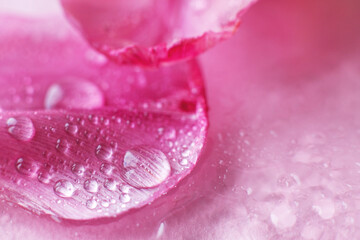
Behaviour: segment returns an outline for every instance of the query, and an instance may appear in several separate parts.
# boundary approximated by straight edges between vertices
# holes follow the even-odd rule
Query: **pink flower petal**
[[[211,47],[221,40],[229,38],[240,24],[240,15],[254,0],[223,1],[219,0],[154,0],[128,1],[122,0],[118,1],[112,0],[101,1],[91,0],[62,0],[63,7],[71,22],[78,28],[95,48],[104,53],[115,61],[121,63],[145,65],[156,65],[160,63],[191,58]]]
[[[19,205],[31,211],[41,214],[46,213],[58,218],[77,220],[86,220],[105,217],[114,217],[131,209],[140,207],[151,202],[166,192],[190,172],[196,163],[204,143],[207,125],[206,108],[201,75],[195,61],[155,70],[144,70],[128,67],[121,67],[109,62],[89,47],[60,20],[21,20],[9,17],[2,17],[1,21],[8,24],[0,30],[0,83],[2,87],[0,92],[0,147],[2,154],[0,185],[5,190],[0,193],[0,198]]]

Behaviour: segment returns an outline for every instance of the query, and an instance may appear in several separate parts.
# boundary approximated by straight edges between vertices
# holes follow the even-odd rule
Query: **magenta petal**
[[[191,58],[211,47],[221,40],[229,38],[240,24],[240,15],[254,0],[225,1],[217,0],[148,0],[136,1],[114,0],[99,1],[95,0],[62,0],[63,7],[70,20],[84,35],[94,47],[115,61],[121,63],[145,65],[156,65],[160,63]]]
[[[128,67],[121,67],[109,62],[90,48],[60,20],[20,20],[8,17],[2,17],[1,21],[6,22],[8,26],[0,29],[0,110],[0,148],[2,152],[0,186],[5,189],[0,193],[0,198],[17,204],[27,209],[40,214],[44,213],[67,219],[82,220],[116,216],[129,210],[143,206],[166,192],[191,171],[196,163],[204,143],[207,125],[206,107],[201,75],[195,62],[189,62],[156,70],[144,70]]]

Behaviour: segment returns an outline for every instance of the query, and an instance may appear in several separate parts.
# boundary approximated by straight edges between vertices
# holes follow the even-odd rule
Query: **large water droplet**
[[[98,190],[98,186],[99,188],[98,182],[94,179],[89,179],[84,182],[84,189],[89,192],[92,193],[96,193]]]
[[[87,80],[77,78],[75,79],[68,79],[63,81],[56,84],[51,85],[48,90],[45,97],[44,104],[46,109],[63,108],[71,108],[80,109],[78,108],[92,109],[102,107],[104,103],[104,98],[102,93],[100,89],[95,85]]]
[[[35,129],[33,124],[30,118],[26,117],[17,117],[15,118],[9,118],[7,121],[8,133],[15,138],[22,141],[29,141],[34,137],[35,133]]]
[[[18,172],[29,177],[33,177],[36,175],[39,168],[37,164],[35,162],[23,159],[24,158],[19,158],[16,163],[16,168]]]
[[[66,180],[60,180],[56,182],[54,186],[54,190],[55,194],[61,197],[66,198],[72,197],[75,191],[75,187],[74,186],[70,181]]]
[[[111,147],[103,145],[98,145],[96,148],[95,152],[98,158],[102,160],[110,161],[112,157],[113,153],[113,149]]]
[[[134,187],[143,188],[149,188],[154,187],[160,184],[167,179],[170,174],[171,170],[169,162],[165,154],[159,150],[152,148],[142,146],[133,149],[126,152],[124,159],[123,166],[127,170],[124,176],[126,182]]]

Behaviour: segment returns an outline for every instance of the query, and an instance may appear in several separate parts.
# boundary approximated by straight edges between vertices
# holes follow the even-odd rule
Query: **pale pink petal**
[[[115,61],[121,63],[145,65],[155,65],[164,62],[191,58],[211,47],[220,41],[229,38],[235,31],[240,23],[240,16],[253,0],[224,1],[218,0],[139,0],[135,1],[117,0],[107,0],[103,1],[91,0],[61,0],[69,19],[83,34],[94,47]]]

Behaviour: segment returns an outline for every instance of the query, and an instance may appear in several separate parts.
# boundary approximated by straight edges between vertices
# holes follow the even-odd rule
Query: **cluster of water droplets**
[[[45,151],[42,155],[48,159],[50,168],[41,163],[31,159],[19,158],[15,164],[16,170],[25,177],[37,178],[40,183],[52,186],[54,192],[57,197],[55,202],[59,204],[68,204],[63,199],[71,198],[77,201],[90,210],[110,212],[115,208],[117,212],[122,212],[121,208],[129,208],[150,197],[159,185],[167,181],[172,172],[182,171],[179,167],[188,167],[193,160],[192,151],[197,149],[184,143],[194,136],[190,132],[197,130],[190,125],[184,130],[177,130],[173,127],[142,128],[140,120],[136,122],[132,118],[108,117],[93,115],[78,117],[74,117],[67,115],[63,127],[59,126],[46,125],[41,128],[45,130],[45,135],[51,139],[55,138],[54,145],[54,151]],[[116,134],[111,131],[110,124],[116,124],[119,129],[131,129],[147,131],[152,134],[154,131],[159,147],[138,144],[133,147],[124,147]],[[35,128],[32,120],[27,117],[14,117],[7,120],[8,133],[14,138],[21,141],[30,141],[35,135]],[[93,151],[88,152],[88,146],[93,146]],[[51,170],[51,165],[57,166],[55,170]],[[49,116],[46,120],[51,121],[53,117]],[[186,136],[186,140],[177,138]],[[67,171],[71,172],[70,176]]]

